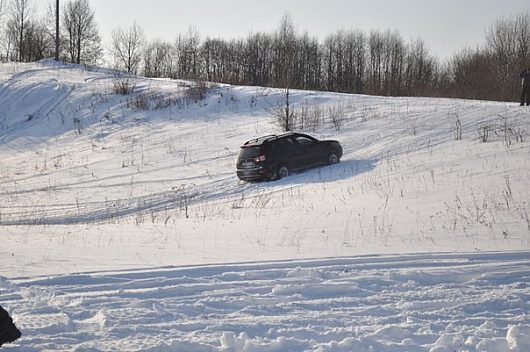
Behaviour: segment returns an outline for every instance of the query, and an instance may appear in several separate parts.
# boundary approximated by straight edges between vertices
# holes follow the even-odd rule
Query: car
[[[269,135],[260,137],[246,141],[241,147],[236,164],[238,179],[246,181],[271,180],[281,179],[287,176],[292,172],[308,168],[319,165],[330,165],[339,163],[343,153],[342,145],[337,140],[319,140],[306,134],[300,133],[291,132],[279,135]]]

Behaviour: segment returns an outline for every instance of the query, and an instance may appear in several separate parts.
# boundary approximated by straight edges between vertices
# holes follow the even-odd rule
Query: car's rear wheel
[[[281,165],[277,168],[276,173],[276,179],[280,179],[286,177],[290,175],[290,171],[287,165]]]
[[[333,152],[329,153],[327,160],[328,165],[331,165],[336,164],[340,162],[340,159],[337,153]]]

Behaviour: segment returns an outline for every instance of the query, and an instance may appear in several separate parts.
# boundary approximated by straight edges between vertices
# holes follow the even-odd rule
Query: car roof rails
[[[257,138],[251,139],[245,142],[244,145],[255,144],[260,144],[266,140],[278,137],[277,135],[273,134],[269,135],[263,136]]]
[[[288,136],[296,134],[295,133],[291,131],[287,132],[286,132],[282,134],[277,136],[278,137],[283,137]]]

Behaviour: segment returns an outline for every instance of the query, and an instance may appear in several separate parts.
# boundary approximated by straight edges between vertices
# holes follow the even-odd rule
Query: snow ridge
[[[530,300],[530,255],[526,252],[509,253],[433,254],[398,256],[374,256],[298,261],[89,273],[41,278],[15,279],[1,285],[0,300],[11,308],[26,337],[14,346],[21,351],[40,350],[69,351],[74,345],[78,351],[106,351],[118,348],[123,351],[296,351],[525,351],[530,348],[528,316]]]

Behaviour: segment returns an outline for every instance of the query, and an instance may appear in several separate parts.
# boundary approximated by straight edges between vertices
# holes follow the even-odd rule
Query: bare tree
[[[37,61],[46,58],[53,57],[54,49],[54,42],[53,38],[48,36],[46,32],[46,24],[43,19],[29,23],[25,37],[24,44],[24,52],[28,61]]]
[[[0,45],[5,46],[6,44],[6,30],[4,26],[4,17],[6,5],[6,0],[0,0]],[[0,55],[0,59],[4,59],[2,55]]]
[[[14,48],[16,50],[17,60],[20,62],[24,61],[24,38],[28,25],[35,13],[36,9],[33,0],[12,0],[9,9],[8,31]]]
[[[357,31],[345,31],[341,30],[328,36],[325,41],[323,51],[325,54],[323,58],[326,69],[326,87],[330,90],[351,93],[358,93],[362,91],[364,77],[366,64],[366,41],[364,33]]]
[[[52,47],[51,51],[48,56],[53,57],[57,60],[60,59],[66,50],[66,46],[64,41],[61,41],[61,37],[57,35],[57,14],[57,0],[49,1],[46,12],[40,22],[41,26],[42,33],[40,33],[46,41],[51,42]]]
[[[174,46],[176,52],[177,66],[177,73],[179,78],[192,79],[198,79],[200,65],[199,58],[200,35],[196,28],[190,27],[185,35],[179,35]]]
[[[55,13],[55,60],[59,62],[60,54],[60,19],[59,21],[60,13],[60,7],[59,0],[56,0]]]
[[[276,44],[276,78],[278,86],[284,89],[284,98],[285,102],[283,105],[283,114],[278,116],[279,122],[285,132],[292,130],[292,122],[294,115],[291,107],[290,94],[296,47],[296,30],[289,15],[284,15],[280,21],[280,25],[277,31],[275,40]]]
[[[526,68],[530,67],[530,13],[522,13],[517,15],[515,19],[515,30],[517,34],[517,44],[516,49],[518,64],[518,69]]]
[[[112,46],[111,51],[116,64],[118,68],[124,68],[129,73],[137,74],[142,59],[142,53],[145,37],[142,29],[135,21],[129,28],[125,29],[120,28],[116,29],[112,32]]]
[[[416,39],[409,44],[406,51],[406,58],[404,64],[402,83],[403,94],[415,96],[420,95],[432,95],[433,88],[433,84],[435,80],[437,66],[435,61],[429,54],[424,42],[420,39]]]
[[[320,47],[317,38],[308,36],[310,35],[306,32],[298,39],[297,52],[297,57],[295,61],[297,68],[295,73],[297,78],[295,80],[297,88],[306,89],[321,89],[321,67],[322,63]]]
[[[496,61],[496,78],[498,81],[499,94],[496,98],[504,100],[509,100],[517,95],[519,87],[514,83],[518,81],[519,72],[530,65],[530,16],[527,12],[513,16],[500,18],[486,31],[486,39],[489,50],[491,51]]]
[[[166,77],[175,78],[174,49],[170,43],[159,40],[154,40],[147,44],[143,54],[143,71],[145,76],[150,77]]]
[[[495,77],[495,72],[496,66],[494,56],[485,49],[476,49],[478,50],[465,49],[454,55],[451,61],[451,81],[448,88],[447,95],[453,97],[477,99],[497,99],[499,92],[499,83]]]
[[[90,7],[88,0],[70,0],[63,8],[63,13],[62,17],[64,34],[66,38],[70,60],[75,63],[95,63],[101,56],[102,52],[101,41],[95,21],[95,13]]]
[[[368,40],[369,56],[369,80],[368,93],[373,94],[381,94],[383,71],[382,72],[384,53],[384,35],[377,31],[372,31],[369,36]]]
[[[206,38],[200,49],[201,60],[203,60],[205,80],[210,81],[223,82],[227,80],[225,76],[228,66],[227,59],[228,61],[228,46],[226,42],[221,39]]]

